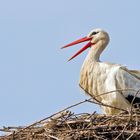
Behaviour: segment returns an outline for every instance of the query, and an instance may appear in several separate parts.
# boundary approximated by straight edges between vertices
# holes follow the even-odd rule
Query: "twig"
[[[115,92],[122,91],[120,92],[125,91],[123,92],[130,91],[136,92],[138,91],[131,88],[127,88],[125,89],[118,89],[106,92],[100,94],[95,96],[95,98],[103,95],[113,93],[111,92]],[[81,86],[80,85],[80,87],[81,87]],[[86,90],[86,92],[87,92],[87,91]],[[88,92],[88,94],[89,94],[89,93]]]
[[[54,136],[50,135],[48,135],[49,137],[54,139],[55,140],[60,140],[60,139]]]
[[[126,140],[130,140],[132,138],[135,133],[134,131]]]
[[[96,96],[95,96],[91,98],[90,99],[89,101],[88,99],[88,102],[90,102],[100,105],[112,108],[123,111],[128,112],[127,110],[113,106],[106,104],[103,103],[96,98],[96,97],[100,96],[98,95]],[[107,92],[100,94],[101,95],[103,95],[108,94],[113,92],[120,91],[120,88],[119,90],[118,88],[118,90],[115,90]],[[85,90],[86,93],[90,95],[90,94],[87,90],[83,89],[84,88],[79,85],[83,90]],[[97,102],[91,101],[90,101],[91,99],[93,99]],[[125,90],[129,90],[127,89],[123,89]],[[122,91],[124,90],[122,89],[121,91]]]
[[[67,110],[71,108],[86,102],[91,99],[92,98],[88,99],[88,100],[86,99],[83,101],[77,103],[65,108],[62,110],[58,112],[57,112],[50,116],[40,120],[22,129],[16,132],[15,133],[14,135],[18,134],[20,132],[25,130],[26,129],[30,129],[28,128],[35,126],[33,125],[37,125],[37,124],[42,122],[48,119],[53,117],[54,116]],[[8,135],[6,136],[8,137],[12,135],[12,134]]]
[[[127,123],[120,134],[113,140],[116,140],[123,134],[125,130],[128,126],[128,123]]]
[[[139,91],[138,89],[136,93],[135,93],[131,103],[130,113],[132,114],[132,110],[134,101],[137,95],[140,91],[140,88]],[[132,115],[131,114],[131,116],[132,116]]]

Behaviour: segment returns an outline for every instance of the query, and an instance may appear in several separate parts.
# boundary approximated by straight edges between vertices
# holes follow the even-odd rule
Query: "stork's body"
[[[91,31],[87,37],[87,41],[90,37],[90,43],[85,48],[85,49],[89,47],[89,45],[91,49],[90,49],[86,58],[82,66],[80,74],[80,85],[85,92],[92,97],[97,97],[98,100],[104,104],[127,110],[131,109],[131,102],[134,96],[135,96],[135,92],[131,91],[121,91],[117,89],[133,89],[136,91],[140,89],[140,73],[139,71],[135,71],[129,70],[121,65],[102,62],[99,59],[102,52],[106,47],[109,41],[109,37],[107,33],[104,31],[100,29],[96,29],[96,30]],[[102,106],[103,112],[106,114],[115,114],[119,112],[120,112],[120,110],[113,108]],[[136,102],[140,103],[140,94],[137,94],[134,103]],[[117,91],[107,94],[105,94],[100,96],[100,94],[111,91],[113,91],[115,90]],[[84,50],[80,50],[73,58]],[[66,47],[73,45],[73,44],[68,44]],[[77,44],[75,41],[74,44]]]
[[[95,62],[87,63],[85,61],[81,69],[80,76],[80,85],[86,92],[86,93],[90,94],[91,97],[95,97],[101,102],[107,105],[113,106],[122,109],[129,110],[131,107],[131,101],[127,100],[127,98],[133,98],[135,95],[136,91],[140,89],[140,81],[134,72],[128,71],[126,68],[119,65],[112,64],[100,62]],[[120,110],[104,106],[102,106],[103,112],[106,114],[115,114],[119,112]],[[133,90],[123,91],[123,89],[135,89],[135,92],[131,91]],[[115,91],[108,94],[105,94],[100,96],[100,94],[105,93],[110,91]],[[138,96],[137,98],[140,97],[138,93],[137,97]],[[118,89],[122,89],[122,91],[120,90]]]

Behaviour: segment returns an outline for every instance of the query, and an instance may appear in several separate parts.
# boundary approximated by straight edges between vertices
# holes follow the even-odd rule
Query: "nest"
[[[76,114],[68,110],[71,108],[86,102],[91,102],[91,97],[90,99],[86,100],[80,102],[70,106],[50,116],[36,122],[28,126],[24,127],[5,127],[0,130],[0,131],[4,131],[6,133],[4,136],[0,136],[0,140],[121,140],[139,140],[140,138],[140,112],[139,108],[133,108],[133,106],[130,112],[122,110],[123,111],[119,114],[115,115],[105,115],[97,114],[96,112],[92,113],[86,113]],[[92,102],[97,103],[97,101],[92,101]]]

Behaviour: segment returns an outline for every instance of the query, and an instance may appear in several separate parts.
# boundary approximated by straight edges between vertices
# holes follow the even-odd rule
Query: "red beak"
[[[69,47],[77,44],[80,43],[91,40],[93,38],[89,37],[86,37],[79,39],[69,44],[68,44],[61,48],[61,49]],[[82,48],[74,55],[67,61],[70,61],[71,60],[80,54],[85,50],[90,47],[91,47],[92,43],[90,42],[87,44]]]

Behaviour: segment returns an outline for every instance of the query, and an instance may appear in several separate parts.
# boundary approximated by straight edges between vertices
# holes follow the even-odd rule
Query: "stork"
[[[109,36],[107,32],[101,29],[94,29],[85,37],[75,41],[61,48],[66,48],[68,47],[82,42],[89,41],[88,44],[87,44],[74,55],[69,59],[69,61],[71,60],[88,48],[90,48],[90,49],[86,58],[81,68],[80,75],[80,79],[79,84],[86,93],[92,97],[97,97],[98,100],[102,103],[111,106],[115,107],[113,108],[105,106],[101,106],[104,113],[109,115],[118,113],[121,111],[118,108],[126,110],[130,110],[132,101],[133,99],[133,103],[140,103],[140,93],[136,94],[132,91],[126,90],[127,91],[119,90],[117,89],[133,89],[137,92],[140,88],[140,71],[133,70],[129,70],[125,67],[119,64],[116,64],[104,62],[100,61],[100,56],[104,49],[105,49],[109,42]],[[108,92],[110,91],[115,91],[108,94],[101,94],[104,93]]]

